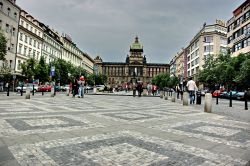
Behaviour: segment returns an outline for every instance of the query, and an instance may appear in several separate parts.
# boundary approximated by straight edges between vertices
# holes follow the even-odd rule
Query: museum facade
[[[142,82],[144,83],[148,83],[152,81],[152,78],[159,74],[164,73],[168,73],[169,75],[169,68],[170,68],[169,64],[159,63],[147,63],[147,61],[143,51],[143,46],[139,41],[138,37],[136,36],[134,43],[130,46],[129,55],[127,55],[126,60],[125,62],[103,62],[102,57],[98,56],[94,59],[96,70],[99,74],[102,74],[107,76],[107,84],[111,84],[112,85],[116,84],[129,83],[136,81]]]

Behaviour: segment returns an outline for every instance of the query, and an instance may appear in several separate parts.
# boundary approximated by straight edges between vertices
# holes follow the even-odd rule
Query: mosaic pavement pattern
[[[224,165],[228,164],[235,165],[243,165],[247,162],[240,159],[234,159],[229,156],[218,154],[214,154],[208,151],[192,147],[178,143],[149,136],[134,132],[124,131],[123,132],[111,133],[104,135],[98,135],[90,137],[80,137],[71,139],[40,142],[33,144],[26,144],[8,147],[21,165],[27,165],[31,164],[38,165],[96,165],[151,165],[220,165]]]
[[[54,98],[46,98],[26,100],[0,100],[0,165],[23,166],[31,165],[32,166],[65,166],[77,165],[100,166],[143,166],[145,165],[156,166],[174,165],[172,166],[201,165],[205,166],[210,165],[247,165],[250,160],[250,123],[237,121],[226,117],[213,114],[207,114],[198,109],[191,107],[184,107],[178,103],[174,103],[158,98],[140,98],[113,96],[92,96],[88,95],[83,99],[74,98],[63,96],[58,96]],[[209,147],[202,145],[195,144],[196,139],[213,144],[213,146],[224,146],[233,152],[217,152]],[[237,150],[244,153],[241,155],[234,155],[233,150]],[[192,140],[193,144],[185,144],[186,139]],[[36,140],[28,138],[35,135]],[[10,157],[6,157],[4,153],[9,153]],[[179,139],[183,140],[183,143],[178,142]]]

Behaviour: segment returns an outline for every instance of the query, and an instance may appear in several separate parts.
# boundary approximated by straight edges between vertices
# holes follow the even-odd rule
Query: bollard
[[[44,95],[44,91],[42,91],[42,97]]]
[[[69,89],[67,87],[66,92],[66,96],[69,96]]]
[[[171,98],[172,96],[172,89],[170,92]]]
[[[30,99],[30,88],[27,87],[26,90],[25,99]]]
[[[207,93],[206,92],[205,97],[204,112],[211,113],[212,111],[212,94],[211,93]]]
[[[175,102],[175,97],[176,93],[174,92],[173,92],[171,100],[173,102]]]
[[[21,87],[21,96],[23,96],[23,84]]]
[[[245,105],[245,110],[248,110],[247,95],[247,91],[246,90],[244,95]]]
[[[201,104],[201,91],[197,91],[196,94],[196,104],[199,105]]]
[[[51,97],[54,97],[54,91],[55,91],[54,87],[51,87]]]
[[[34,88],[34,84],[33,87],[32,96],[34,96],[34,90],[35,92]]]
[[[218,91],[217,90],[216,101],[217,106],[218,104],[218,97],[219,99],[218,95]]]
[[[183,104],[184,106],[188,106],[188,100],[189,96],[188,92],[184,92],[183,95]]]
[[[160,98],[163,98],[163,91],[161,91],[160,94]]]
[[[168,96],[166,94],[165,99],[166,100],[168,100]]]
[[[9,88],[10,88],[8,83],[7,92],[7,96],[9,96]]]
[[[229,107],[232,107],[232,91],[230,91],[230,98]]]

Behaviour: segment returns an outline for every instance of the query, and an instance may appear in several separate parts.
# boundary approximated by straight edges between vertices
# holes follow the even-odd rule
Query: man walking
[[[195,100],[195,90],[197,90],[197,87],[195,81],[192,80],[192,76],[187,83],[187,86],[186,84],[189,93],[190,99],[190,104],[194,103],[192,104],[194,104]]]

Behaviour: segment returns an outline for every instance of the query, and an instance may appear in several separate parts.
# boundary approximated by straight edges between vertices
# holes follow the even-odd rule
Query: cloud
[[[164,63],[168,63],[174,55],[177,52],[183,47],[185,47],[202,26],[205,21],[209,24],[214,23],[216,19],[221,19],[228,20],[232,15],[232,11],[244,1],[226,0],[152,0],[72,0],[45,0],[41,1],[29,0],[17,0],[18,5],[42,22],[49,25],[60,32],[68,33],[82,50],[89,53],[94,58],[98,53],[104,61],[117,61],[121,62],[125,61],[126,56],[129,52],[129,46],[134,41],[134,37],[138,35],[141,42],[144,46],[144,51],[147,56],[148,62]]]

